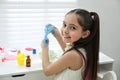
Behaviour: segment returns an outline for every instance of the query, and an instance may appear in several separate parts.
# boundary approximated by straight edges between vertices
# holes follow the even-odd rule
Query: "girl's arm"
[[[61,35],[59,31],[55,26],[54,28],[53,36],[54,34],[54,36],[57,40],[63,51],[65,51],[66,44],[64,43]]]
[[[80,55],[74,50],[67,52],[65,53],[67,54],[65,54],[60,58],[58,60],[51,64],[49,58],[49,45],[47,47],[44,43],[44,42],[41,43],[42,55],[42,65],[44,73],[48,76],[56,74],[68,68],[70,68],[74,70],[75,70],[81,67],[82,65],[82,57],[80,57]],[[45,42],[49,44],[49,42],[48,40],[46,41]]]
[[[47,66],[50,64],[49,59],[49,47],[48,46],[46,47],[44,43],[41,43],[42,55],[42,63],[43,71],[46,70]]]
[[[48,76],[56,74],[68,68],[75,70],[80,68],[82,65],[82,56],[79,55],[76,51],[72,51],[68,52],[65,54],[63,56],[53,63],[50,63],[49,57],[48,54],[49,56],[48,50],[49,52],[49,48],[47,47],[42,43],[41,48],[42,46],[42,64],[43,70],[46,76]]]

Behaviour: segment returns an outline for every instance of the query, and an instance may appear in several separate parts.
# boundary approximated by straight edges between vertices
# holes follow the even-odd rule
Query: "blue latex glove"
[[[44,31],[45,33],[44,38],[42,42],[46,45],[47,48],[48,46],[47,37],[49,33],[53,33],[54,27],[53,25],[49,24],[48,23],[45,27]]]
[[[47,24],[45,27],[44,31],[45,33],[44,39],[47,39],[48,34],[53,32],[54,26],[50,24]]]

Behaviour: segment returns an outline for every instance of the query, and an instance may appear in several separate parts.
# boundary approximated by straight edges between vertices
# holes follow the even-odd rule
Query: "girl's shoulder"
[[[86,60],[86,55],[87,53],[85,49],[83,48],[79,48],[78,50],[80,51],[81,55],[83,55],[83,56]]]
[[[80,56],[80,53],[75,50],[71,50],[67,52],[63,55],[66,56],[68,56],[70,63],[70,69],[75,70],[76,70],[80,69],[83,63],[83,58],[81,54]]]
[[[80,57],[79,52],[77,52],[77,51],[73,49],[73,50],[68,51],[63,55],[67,55],[72,58]]]
[[[73,49],[71,50],[66,52],[65,54],[68,55],[75,57],[78,57],[76,56],[80,57],[82,54],[85,58],[86,56],[86,52],[84,48],[79,48],[76,50],[77,49]]]

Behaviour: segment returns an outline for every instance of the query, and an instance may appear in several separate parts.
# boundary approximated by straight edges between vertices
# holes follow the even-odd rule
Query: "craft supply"
[[[26,67],[30,67],[31,65],[31,60],[29,55],[28,54],[26,61]]]
[[[36,54],[36,49],[33,49],[33,54]]]
[[[24,65],[25,55],[23,53],[19,53],[18,55],[17,53],[17,62],[19,66],[23,66]]]
[[[16,58],[16,56],[14,55],[5,55],[5,60],[15,60]]]
[[[34,48],[25,48],[25,50],[30,51],[34,50],[32,49]]]

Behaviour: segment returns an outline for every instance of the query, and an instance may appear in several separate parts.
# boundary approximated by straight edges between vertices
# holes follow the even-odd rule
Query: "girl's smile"
[[[70,42],[71,38],[72,37],[66,36],[64,36],[64,39],[66,42]]]

